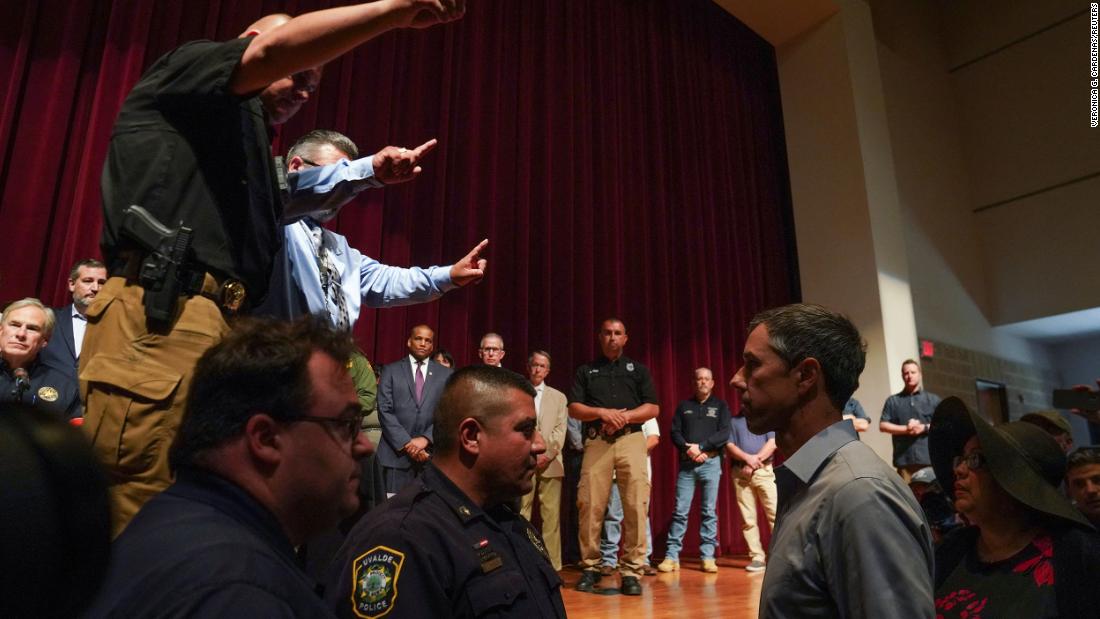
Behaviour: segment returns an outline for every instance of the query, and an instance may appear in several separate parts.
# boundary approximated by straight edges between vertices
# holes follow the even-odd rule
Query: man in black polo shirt
[[[721,475],[721,456],[729,437],[730,411],[726,403],[713,395],[714,379],[710,369],[702,367],[694,371],[695,397],[679,403],[672,420],[671,440],[680,452],[680,467],[677,479],[675,509],[669,533],[665,558],[658,567],[658,571],[667,572],[679,569],[679,555],[687,525],[689,512],[697,483],[702,486],[700,551],[703,571],[711,573],[718,572],[715,557],[718,524],[716,503]]]
[[[923,389],[921,381],[921,372],[919,364],[914,359],[907,359],[902,365],[903,390],[897,394],[890,396],[884,405],[880,423],[880,431],[891,434],[893,443],[893,463],[899,475],[908,483],[915,472],[931,464],[928,448],[928,434],[933,412],[940,402],[940,397]]]
[[[113,275],[87,312],[88,324],[79,374],[87,409],[85,427],[110,475],[115,533],[119,532],[142,504],[169,484],[167,450],[178,425],[194,365],[201,354],[225,335],[229,328],[222,314],[242,311],[263,299],[282,232],[278,225],[307,214],[282,201],[284,191],[270,145],[270,130],[293,116],[316,89],[323,64],[389,29],[427,26],[460,18],[464,11],[465,0],[408,0],[338,7],[299,16],[271,15],[254,22],[238,39],[225,42],[191,41],[160,57],[142,77],[123,104],[114,128],[102,176],[104,223],[101,246]],[[124,212],[132,205],[140,205],[167,227],[183,225],[193,229],[190,256],[174,279],[146,266],[149,250],[124,231]],[[181,289],[158,305],[143,303],[157,298],[149,293],[177,284]],[[395,163],[412,175],[411,161]],[[415,151],[395,155],[396,160]]]
[[[641,430],[642,423],[657,416],[659,409],[654,386],[646,367],[622,354],[628,338],[623,321],[610,317],[601,324],[598,334],[602,357],[578,368],[569,398],[569,416],[584,422],[585,450],[578,493],[579,523],[579,540],[584,573],[575,588],[579,591],[592,591],[600,579],[600,534],[614,476],[624,503],[624,518],[622,534],[624,554],[620,562],[621,592],[627,595],[641,595],[640,583],[647,551],[645,524],[648,512],[650,485],[646,469],[646,442]]]

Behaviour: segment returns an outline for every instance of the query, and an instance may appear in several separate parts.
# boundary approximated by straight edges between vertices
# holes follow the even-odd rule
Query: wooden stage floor
[[[756,619],[760,589],[764,572],[751,573],[744,570],[747,559],[723,559],[718,560],[719,571],[715,574],[702,573],[698,560],[683,560],[679,571],[642,578],[643,592],[641,596],[605,595],[578,592],[573,589],[581,574],[576,568],[565,568],[560,573],[563,580],[563,597],[568,616],[573,619],[622,617],[632,619],[668,619],[688,617],[721,617],[731,619]],[[600,585],[607,587],[618,587],[618,575],[603,577]]]

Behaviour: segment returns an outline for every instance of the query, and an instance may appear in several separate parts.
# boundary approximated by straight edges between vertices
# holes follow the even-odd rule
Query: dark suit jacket
[[[415,396],[415,384],[409,355],[404,355],[401,359],[386,365],[382,369],[377,401],[380,423],[382,427],[382,438],[377,450],[377,458],[384,467],[406,469],[412,465],[412,461],[401,450],[410,439],[422,436],[432,442],[433,415],[444,385],[453,371],[433,361],[428,361],[422,402],[417,404]]]
[[[78,361],[74,341],[72,318],[73,304],[53,309],[55,314],[56,322],[53,332],[47,344],[39,353],[39,361],[50,366],[68,376],[75,382],[77,381],[77,367]]]

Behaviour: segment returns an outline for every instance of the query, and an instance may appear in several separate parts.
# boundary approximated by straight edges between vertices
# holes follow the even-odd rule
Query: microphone
[[[13,375],[15,382],[12,391],[12,396],[18,400],[21,400],[23,393],[27,391],[30,387],[29,377],[25,368],[20,367],[13,370]]]

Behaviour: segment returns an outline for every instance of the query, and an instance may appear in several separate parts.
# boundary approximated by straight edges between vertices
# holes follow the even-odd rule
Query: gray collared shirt
[[[919,504],[894,471],[868,447],[860,442],[851,420],[843,420],[816,434],[775,471],[779,493],[779,510],[760,601],[760,618],[834,618],[917,619],[934,617],[933,598],[933,553],[929,528]]]

